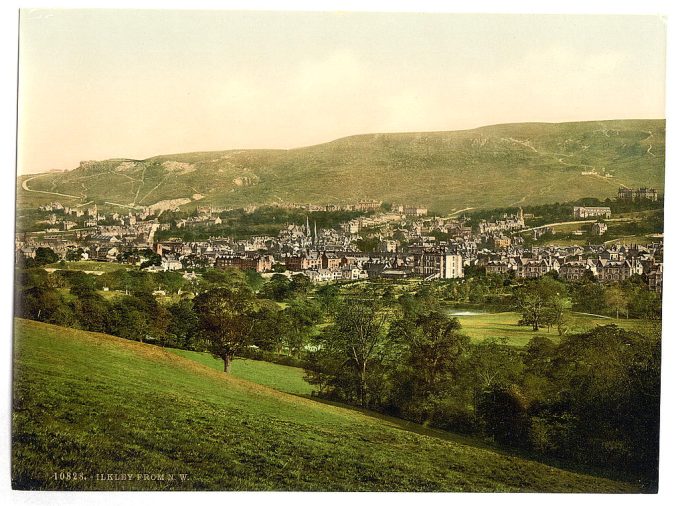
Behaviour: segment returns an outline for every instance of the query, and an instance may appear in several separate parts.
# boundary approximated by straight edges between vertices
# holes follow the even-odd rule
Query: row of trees
[[[535,280],[519,280],[510,275],[486,274],[483,268],[473,266],[467,268],[463,279],[440,284],[436,289],[439,297],[458,303],[482,305],[508,311],[516,310],[523,314],[522,324],[531,325],[534,330],[546,326],[556,326],[561,333],[565,330],[567,310],[616,317],[651,319],[661,319],[661,298],[659,294],[649,291],[643,278],[637,274],[622,282],[604,285],[591,276],[574,283],[567,283],[559,279],[554,272]]]

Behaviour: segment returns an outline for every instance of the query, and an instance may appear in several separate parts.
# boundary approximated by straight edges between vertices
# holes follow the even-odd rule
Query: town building
[[[606,223],[601,222],[597,222],[595,223],[594,223],[591,229],[591,233],[592,235],[601,236],[605,234],[607,230],[607,226]]]
[[[381,205],[382,205],[382,201],[372,200],[361,200],[355,205],[355,209],[361,211],[374,211],[379,210]]]
[[[618,200],[628,202],[644,200],[658,201],[658,194],[656,189],[652,188],[646,188],[646,187],[635,189],[620,187],[618,191]]]
[[[449,253],[443,250],[425,250],[420,255],[416,255],[416,261],[414,271],[417,274],[427,277],[433,277],[441,279],[446,279],[461,278],[464,276],[463,271],[463,261],[460,255]]]
[[[217,256],[215,259],[215,267],[223,269],[233,267],[243,270],[254,270],[257,272],[266,272],[272,270],[274,262],[274,258],[270,255],[238,256],[226,255],[224,256]]]
[[[573,217],[579,219],[594,217],[598,217],[611,218],[611,211],[610,207],[597,207],[581,206],[577,206],[573,208]]]
[[[663,264],[661,263],[659,264],[655,264],[647,275],[648,285],[649,290],[660,294],[662,293],[663,275]]]
[[[428,211],[426,207],[420,206],[406,206],[404,209],[404,214],[407,216],[413,217],[426,216]]]

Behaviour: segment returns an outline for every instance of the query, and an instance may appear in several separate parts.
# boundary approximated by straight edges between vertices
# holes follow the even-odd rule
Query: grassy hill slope
[[[12,475],[14,487],[42,489],[100,489],[375,490],[522,491],[577,491],[604,492],[635,491],[630,485],[563,470],[488,449],[403,430],[397,424],[348,409],[322,404],[232,377],[162,349],[109,336],[17,319],[15,323],[15,353]],[[96,481],[97,473],[127,473],[133,480]],[[84,480],[59,481],[52,476],[63,471],[83,473]],[[136,474],[174,475],[174,480],[135,480]],[[185,481],[178,480],[178,473],[189,474]]]
[[[69,172],[46,174],[27,182],[29,189],[73,195],[72,202],[82,202],[93,199],[128,205],[147,205],[164,200],[192,197],[206,203],[238,207],[245,205],[287,202],[353,202],[362,197],[425,205],[440,212],[470,207],[479,208],[566,201],[586,196],[613,197],[619,185],[652,186],[662,190],[664,183],[665,120],[621,120],[596,122],[507,124],[462,131],[358,135],[310,147],[287,150],[244,150],[166,155],[143,160],[112,160],[88,162]],[[25,191],[18,185],[19,201],[23,207],[42,201],[50,194]],[[596,169],[599,174],[583,176],[580,172]],[[603,169],[614,177],[603,178]]]
[[[310,395],[315,388],[304,380],[304,370],[298,368],[261,361],[237,358],[232,363],[232,374],[236,377],[262,385],[267,386],[279,391],[297,395]],[[223,362],[208,353],[190,351],[178,349],[167,349],[172,353],[190,359],[217,371],[223,372]]]

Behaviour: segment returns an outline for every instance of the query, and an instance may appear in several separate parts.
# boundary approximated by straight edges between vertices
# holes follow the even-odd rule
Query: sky
[[[377,132],[456,130],[500,123],[537,121],[554,122],[588,120],[665,117],[665,21],[659,16],[417,14],[413,13],[269,12],[110,10],[23,10],[20,17],[18,136],[18,172],[22,174],[75,168],[81,160],[127,157],[141,159],[160,154],[246,148],[292,148],[325,142],[348,135]]]

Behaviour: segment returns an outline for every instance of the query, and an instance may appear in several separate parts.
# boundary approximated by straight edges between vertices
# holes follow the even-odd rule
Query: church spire
[[[314,244],[317,245],[317,230],[316,219],[314,222]]]

